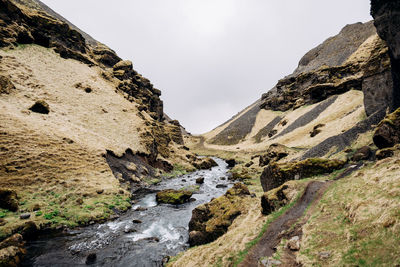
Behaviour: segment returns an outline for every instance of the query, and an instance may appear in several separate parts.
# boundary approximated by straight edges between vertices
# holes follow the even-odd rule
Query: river
[[[155,193],[144,194],[130,210],[113,221],[65,231],[55,234],[41,236],[37,240],[29,242],[26,246],[28,253],[23,262],[22,266],[86,266],[86,258],[89,253],[96,253],[96,261],[90,266],[133,266],[137,267],[144,266],[162,266],[163,257],[175,255],[188,248],[188,224],[191,218],[192,210],[199,205],[208,202],[213,198],[223,195],[232,185],[228,178],[227,165],[222,159],[214,158],[218,165],[209,170],[201,170],[172,179],[165,179],[157,185],[149,187],[149,190],[178,189],[196,184],[195,180],[199,177],[204,177],[204,184],[200,185],[200,189],[193,194],[194,201],[179,206],[164,204],[158,205],[155,199]],[[216,185],[224,185],[228,187],[217,188]]]

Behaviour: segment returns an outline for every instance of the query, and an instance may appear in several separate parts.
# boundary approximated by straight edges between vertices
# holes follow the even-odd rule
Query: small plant
[[[0,214],[0,218],[4,218],[6,216],[6,212],[1,211]]]
[[[57,210],[53,211],[49,213],[46,213],[44,216],[45,219],[50,220],[59,215],[59,211]]]
[[[42,211],[37,211],[35,214],[36,217],[38,217],[42,215],[43,214]]]

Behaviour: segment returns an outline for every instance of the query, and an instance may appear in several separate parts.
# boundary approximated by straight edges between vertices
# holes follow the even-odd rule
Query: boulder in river
[[[228,168],[232,168],[235,167],[236,163],[235,159],[228,159],[224,161],[228,164]]]
[[[161,191],[156,194],[156,199],[157,203],[174,204],[174,205],[181,204],[185,203],[189,201],[193,193],[191,191],[185,190],[181,190],[167,189]]]
[[[211,158],[206,157],[206,158],[197,159],[194,163],[193,161],[193,166],[197,169],[203,170],[210,169],[213,167],[218,166],[218,164]]]
[[[199,184],[203,184],[204,182],[204,177],[200,177],[196,179],[196,183]]]

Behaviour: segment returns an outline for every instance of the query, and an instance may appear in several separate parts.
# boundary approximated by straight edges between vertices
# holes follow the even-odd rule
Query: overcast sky
[[[279,79],[293,72],[302,56],[308,51],[329,37],[338,33],[346,24],[369,21],[369,0],[339,0],[333,1],[319,0],[171,0],[67,0],[41,0],[50,7],[96,39],[114,49],[122,59],[132,60],[136,70],[151,80],[155,87],[161,90],[165,113],[177,120],[191,133],[204,133],[219,125],[256,100],[275,85]]]

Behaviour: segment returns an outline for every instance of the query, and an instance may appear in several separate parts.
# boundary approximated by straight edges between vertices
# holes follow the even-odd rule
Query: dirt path
[[[330,183],[331,182],[323,182],[313,181],[308,184],[304,193],[295,205],[283,215],[269,225],[268,230],[264,234],[260,241],[252,248],[247,256],[239,266],[247,267],[248,266],[258,266],[259,258],[271,256],[275,253],[275,249],[279,244],[284,235],[282,232],[289,230],[293,224],[294,224],[301,218],[308,206],[312,203],[314,199],[319,199]]]

